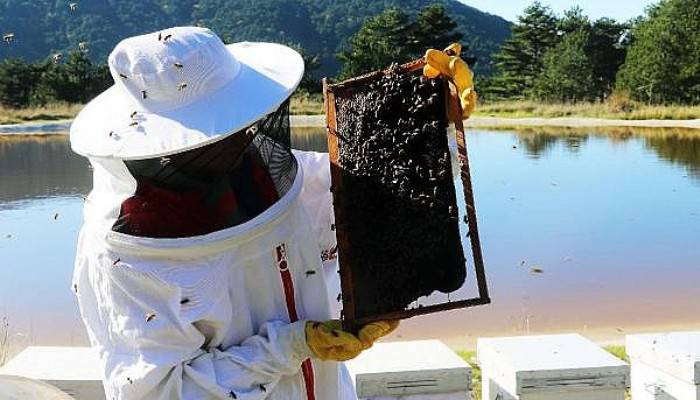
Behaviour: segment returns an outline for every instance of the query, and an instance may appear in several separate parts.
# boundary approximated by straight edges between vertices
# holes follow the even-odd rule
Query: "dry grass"
[[[323,96],[319,94],[296,93],[291,100],[291,109],[290,111],[292,115],[318,115],[323,114]]]
[[[648,105],[628,100],[624,100],[617,97],[612,97],[605,103],[550,104],[528,101],[509,101],[479,104],[475,115],[480,116],[516,118],[549,118],[572,117],[633,120],[681,120],[700,119],[700,106],[667,105],[663,106]]]
[[[548,104],[531,101],[508,101],[480,104],[475,115],[482,116],[512,118],[552,118],[569,117],[638,120],[681,120],[700,119],[700,106],[685,106],[679,105],[657,106],[647,105],[627,99],[623,96],[611,96],[607,103]],[[74,118],[83,105],[59,103],[38,107],[32,107],[21,109],[11,109],[0,107],[0,124],[11,124],[36,121],[49,121]],[[291,102],[291,115],[318,115],[323,114],[323,99],[321,94],[314,94],[298,93],[293,96]]]
[[[83,106],[79,104],[56,103],[40,107],[31,107],[18,109],[6,108],[0,106],[0,124],[15,124],[36,121],[51,121],[74,118]]]

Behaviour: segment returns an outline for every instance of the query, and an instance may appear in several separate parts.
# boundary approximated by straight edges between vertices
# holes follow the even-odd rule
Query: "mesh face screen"
[[[126,166],[137,182],[137,189],[134,195],[122,204],[120,215],[112,230],[136,236],[159,238],[169,238],[198,236],[235,226],[250,220],[267,209],[291,189],[297,172],[297,163],[291,152],[291,144],[289,118],[289,104],[287,101],[276,111],[247,128],[213,144],[185,152],[164,157],[143,160],[125,161]]]

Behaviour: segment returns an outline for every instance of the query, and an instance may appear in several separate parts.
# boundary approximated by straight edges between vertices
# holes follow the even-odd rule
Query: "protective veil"
[[[287,104],[236,135],[238,142],[224,140],[204,147],[171,156],[133,161],[93,157],[94,187],[85,204],[85,224],[80,234],[73,283],[92,345],[98,349],[103,366],[107,399],[357,399],[342,363],[314,361],[305,340],[303,320],[330,320],[338,288],[329,293],[326,277],[336,275],[329,175],[327,155],[290,151]]]
[[[193,237],[152,238],[116,232],[124,224],[123,205],[133,198],[139,184],[123,161],[92,158],[96,183],[85,207],[86,223],[80,235],[74,280],[82,314],[92,343],[99,351],[104,367],[106,392],[109,399],[354,399],[353,389],[340,363],[307,361],[311,355],[305,340],[303,323],[304,319],[327,320],[332,314],[322,257],[333,252],[334,236],[330,229],[331,221],[328,162],[324,154],[297,152],[290,161],[295,165],[293,179],[278,200],[258,215],[237,225]],[[326,264],[326,268],[335,271],[335,266]]]

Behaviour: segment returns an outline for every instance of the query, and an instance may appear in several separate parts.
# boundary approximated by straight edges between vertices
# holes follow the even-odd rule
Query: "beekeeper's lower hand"
[[[462,118],[466,119],[472,114],[476,106],[478,96],[474,89],[473,74],[468,65],[460,56],[461,52],[461,45],[454,43],[443,51],[432,49],[427,50],[425,57],[426,65],[424,68],[424,75],[429,78],[433,79],[441,75],[449,79],[455,84],[460,100],[462,111]]]
[[[307,322],[305,329],[307,344],[316,357],[321,360],[346,361],[355,358],[363,351],[371,347],[376,340],[391,333],[398,325],[398,321],[386,322],[379,322],[371,323],[361,328],[357,336],[349,332],[343,330],[341,322],[337,320],[322,322]]]

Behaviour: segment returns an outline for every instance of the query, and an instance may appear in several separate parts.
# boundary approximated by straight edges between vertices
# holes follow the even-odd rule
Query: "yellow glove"
[[[426,53],[425,57],[426,65],[423,72],[426,77],[433,79],[441,75],[451,80],[455,85],[459,94],[462,111],[462,118],[465,119],[469,118],[476,106],[478,96],[474,89],[473,74],[466,62],[460,58],[461,50],[461,45],[456,42],[443,51],[433,49],[429,49]]]
[[[364,350],[368,349],[378,339],[391,333],[398,325],[398,321],[371,323],[361,328],[357,336],[342,330],[342,325],[340,321],[336,320],[321,322],[315,322],[311,321],[307,322],[305,328],[307,344],[316,357],[321,360],[346,361],[355,358]]]
[[[370,348],[377,340],[390,334],[399,326],[399,320],[394,320],[392,321],[379,321],[370,323],[361,328],[358,334],[360,340],[366,348]]]

